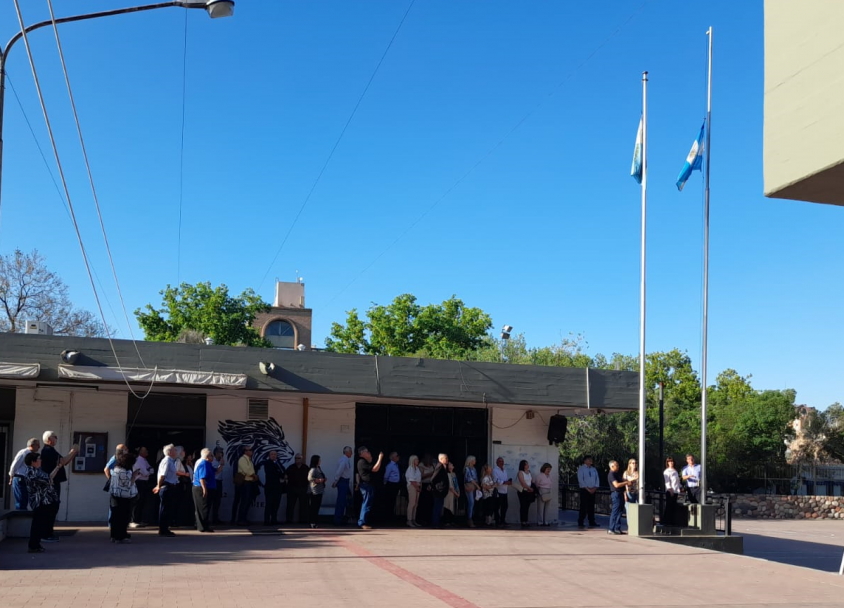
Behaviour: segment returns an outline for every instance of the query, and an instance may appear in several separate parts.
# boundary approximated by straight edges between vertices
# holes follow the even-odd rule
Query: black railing
[[[716,516],[716,530],[727,535],[731,535],[731,515],[729,498],[717,498],[709,497],[707,503],[717,505]],[[559,503],[562,510],[580,511],[580,491],[577,485],[560,483],[560,492]],[[595,509],[596,514],[609,515],[611,510],[611,491],[607,488],[598,488],[596,492]],[[653,490],[645,493],[645,502],[654,506],[655,519],[658,521],[664,511],[666,496],[665,492]]]

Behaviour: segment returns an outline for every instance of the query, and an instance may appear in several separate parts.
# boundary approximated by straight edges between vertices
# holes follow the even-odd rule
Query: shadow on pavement
[[[838,572],[844,553],[844,547],[828,544],[747,533],[742,533],[744,540],[744,555],[785,564],[805,567],[826,572]]]

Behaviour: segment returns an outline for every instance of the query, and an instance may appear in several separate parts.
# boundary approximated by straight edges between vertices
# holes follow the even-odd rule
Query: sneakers
[[[366,530],[371,530],[373,529],[372,526],[364,524],[365,525],[361,525],[357,526],[359,528],[357,529]]]

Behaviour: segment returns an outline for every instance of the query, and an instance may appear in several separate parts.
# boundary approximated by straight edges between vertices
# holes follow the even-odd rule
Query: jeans
[[[475,498],[474,494],[475,490],[474,489],[470,491],[466,491],[467,507],[467,520],[471,522],[473,519],[474,514]]]
[[[692,504],[700,504],[700,487],[688,487],[687,494],[688,502]]]
[[[638,501],[638,492],[633,493],[627,492],[625,495],[625,505],[624,503],[625,515],[628,511],[628,505],[632,503],[632,504],[636,504]]]
[[[366,518],[371,509],[374,498],[374,487],[369,483],[362,482],[359,487],[363,498],[359,519],[357,524],[359,527],[367,524]]]
[[[582,526],[588,517],[589,526],[596,526],[595,515],[595,494],[590,492],[584,488],[579,489],[580,507],[578,518],[578,525]]]
[[[621,520],[624,502],[623,492],[613,491],[611,494],[611,512],[609,526],[609,531],[621,531]]]
[[[28,510],[28,497],[25,478],[17,476],[13,477],[13,491],[15,502],[15,510]]]
[[[432,523],[433,527],[439,527],[443,510],[444,502],[444,496],[436,496],[436,494],[433,498]]]
[[[160,501],[159,514],[159,533],[165,533],[170,532],[170,526],[173,520],[177,497],[178,488],[173,484],[166,484],[160,487],[159,494]]]
[[[345,514],[347,505],[349,490],[349,480],[341,477],[337,482],[337,497],[335,503],[334,520],[334,524],[339,525],[343,523],[345,519]]]

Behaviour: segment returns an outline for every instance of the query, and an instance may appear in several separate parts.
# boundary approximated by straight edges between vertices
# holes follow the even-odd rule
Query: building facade
[[[233,495],[232,471],[244,445],[254,445],[257,464],[275,449],[286,466],[296,453],[321,455],[324,469],[331,476],[344,446],[367,445],[374,452],[400,452],[402,471],[410,454],[447,452],[460,469],[467,454],[476,455],[479,465],[503,455],[514,478],[518,461],[525,458],[536,472],[544,462],[552,463],[555,482],[559,449],[547,441],[548,421],[553,414],[576,415],[634,410],[637,405],[638,375],[630,372],[525,366],[187,344],[138,342],[140,361],[132,342],[97,339],[0,333],[0,442],[4,471],[8,471],[10,457],[32,437],[40,437],[47,428],[58,433],[60,454],[77,441],[83,451],[69,469],[59,516],[60,521],[103,521],[106,515],[102,467],[119,442],[134,449],[145,445],[153,455],[168,442],[185,446],[188,451],[221,446],[229,464],[224,475],[223,518],[228,516]],[[263,518],[263,495],[249,513],[252,521]],[[328,487],[323,508],[326,513],[333,510],[335,491]],[[8,485],[3,484],[3,505],[9,509]],[[513,495],[510,516],[518,517],[517,500]],[[557,492],[551,508],[557,509]]]
[[[267,339],[276,348],[293,349],[303,347],[307,349],[312,349],[312,309],[305,308],[305,286],[302,280],[295,282],[277,282],[274,303],[270,312],[258,314],[253,325],[259,331],[261,336]]]

